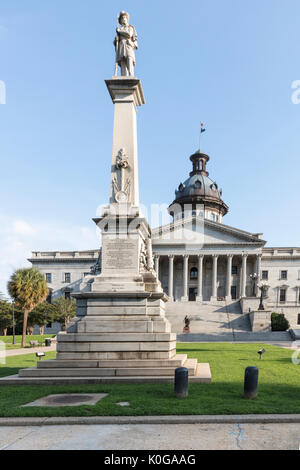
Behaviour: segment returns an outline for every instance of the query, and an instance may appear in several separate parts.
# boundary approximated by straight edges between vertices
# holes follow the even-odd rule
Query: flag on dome
[[[200,127],[201,133],[202,133],[206,131],[205,123],[202,123],[202,121]]]

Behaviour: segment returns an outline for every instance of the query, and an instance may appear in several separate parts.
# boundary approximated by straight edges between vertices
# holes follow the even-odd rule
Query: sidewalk
[[[0,418],[0,450],[130,450],[216,450],[298,450],[300,439],[300,415],[249,415],[239,416],[196,416],[134,417],[36,418]]]

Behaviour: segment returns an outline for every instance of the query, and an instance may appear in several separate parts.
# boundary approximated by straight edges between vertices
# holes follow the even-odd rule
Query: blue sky
[[[0,13],[0,79],[6,83],[6,105],[0,105],[1,204],[0,209],[0,291],[4,291],[7,279],[12,270],[26,264],[26,259],[31,250],[96,249],[98,242],[92,220],[99,205],[108,202],[112,139],[113,107],[103,80],[112,76],[114,68],[113,39],[119,10],[128,10],[139,37],[136,74],[142,81],[147,103],[138,112],[140,199],[146,205],[172,202],[175,188],[187,178],[191,164],[188,157],[198,148],[200,120],[207,124],[202,147],[211,157],[208,168],[210,175],[223,189],[223,199],[231,208],[223,223],[253,232],[263,232],[269,246],[299,246],[300,219],[299,206],[300,106],[292,103],[292,83],[300,78],[300,0],[229,0],[147,1],[51,0],[7,0],[2,2]]]

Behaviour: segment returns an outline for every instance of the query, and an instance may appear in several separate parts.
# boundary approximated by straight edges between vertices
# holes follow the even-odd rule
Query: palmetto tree
[[[28,318],[29,313],[38,305],[45,300],[48,294],[48,289],[46,281],[44,277],[37,269],[31,268],[26,268],[24,269],[19,269],[13,273],[8,284],[8,290],[10,295],[14,300],[16,304],[23,312],[23,324],[22,347],[26,347],[26,334]]]

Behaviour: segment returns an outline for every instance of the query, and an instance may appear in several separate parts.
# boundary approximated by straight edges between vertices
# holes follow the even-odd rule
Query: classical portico
[[[238,299],[242,297],[254,297],[259,295],[257,285],[259,280],[252,281],[249,275],[255,272],[259,263],[261,258],[261,254],[233,253],[209,253],[204,251],[200,253],[181,253],[155,254],[155,269],[165,291],[169,296],[171,301],[179,301],[183,302],[194,301],[198,302],[207,301],[227,300],[228,301]]]

